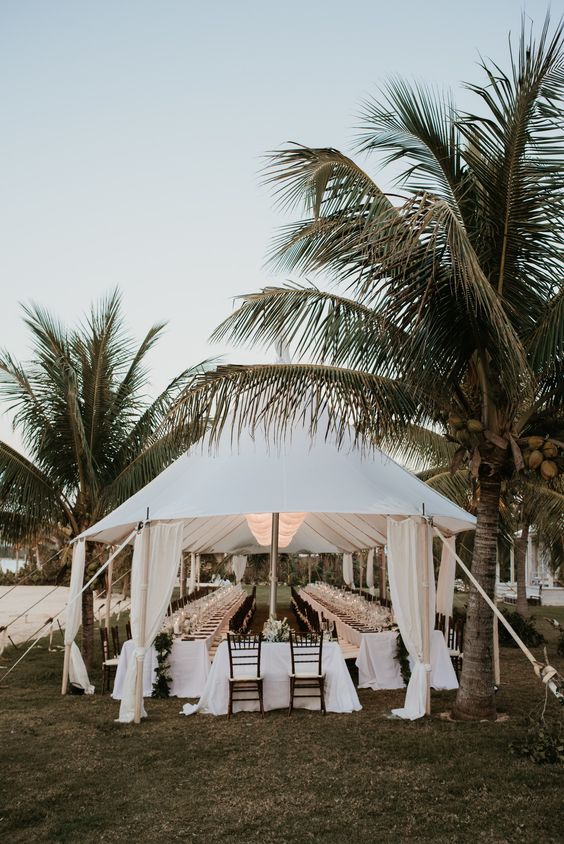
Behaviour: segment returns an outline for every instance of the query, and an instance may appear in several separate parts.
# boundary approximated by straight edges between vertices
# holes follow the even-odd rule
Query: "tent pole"
[[[112,595],[113,573],[113,567],[114,563],[112,558],[107,570],[107,595],[105,611],[105,626],[107,631],[109,632],[111,615],[111,599]],[[111,554],[114,548],[110,548],[110,552]]]
[[[148,581],[149,558],[150,550],[150,523],[146,522],[143,529],[147,531],[145,542],[142,564],[142,572],[140,588],[139,640],[140,647],[145,648]],[[143,685],[144,663],[144,659],[138,660],[136,666],[135,702],[134,717],[134,723],[139,724],[141,721],[141,715],[143,703]]]
[[[386,559],[385,548],[384,546],[380,546],[380,590],[380,600],[382,601],[387,598],[386,577]]]
[[[423,523],[425,528],[423,562],[423,600],[424,604],[423,609],[423,659],[425,666],[430,665],[430,616],[429,597],[430,593],[429,572],[429,545],[432,535],[432,528],[424,517]],[[430,683],[431,677],[430,671],[426,670],[426,695],[425,714],[431,715]]]
[[[272,513],[272,520],[271,549],[271,570],[270,607],[270,618],[276,618],[277,590],[277,578],[278,550],[279,528],[279,513]]]

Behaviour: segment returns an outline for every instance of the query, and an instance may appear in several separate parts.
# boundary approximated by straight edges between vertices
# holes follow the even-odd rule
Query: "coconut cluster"
[[[519,440],[520,444],[525,446],[522,451],[523,461],[527,469],[540,472],[543,479],[549,481],[564,473],[564,449],[559,448],[561,444],[546,436],[530,436],[525,440]],[[461,445],[470,450],[478,444],[484,429],[483,423],[478,419],[471,418],[467,419],[453,412],[448,416],[448,423],[453,432],[454,437]]]
[[[559,448],[557,444],[550,439],[546,439],[540,436],[530,436],[527,440],[527,446],[523,451],[523,459],[526,467],[531,470],[539,472],[545,480],[551,480],[557,477],[561,471],[557,461],[559,454]]]
[[[453,413],[448,416],[448,422],[450,426],[454,431],[454,435],[458,442],[467,447],[469,447],[476,444],[477,436],[484,431],[484,427],[481,421],[473,418],[469,419],[465,419]]]

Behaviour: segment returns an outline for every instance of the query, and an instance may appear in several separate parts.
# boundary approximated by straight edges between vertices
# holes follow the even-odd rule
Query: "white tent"
[[[174,534],[167,535],[168,560],[153,543],[139,541],[147,531],[136,535],[132,577],[132,624],[137,646],[138,674],[147,645],[146,628],[153,629],[156,622],[151,616],[147,621],[147,594],[152,584],[172,583],[170,572],[178,566],[181,549],[198,553],[222,552],[244,554],[265,552],[270,545],[274,560],[271,590],[271,611],[275,606],[276,556],[279,548],[287,552],[350,552],[385,544],[390,522],[412,517],[417,525],[434,523],[447,537],[474,527],[475,518],[443,497],[377,449],[361,450],[349,442],[338,446],[333,437],[320,432],[313,438],[299,426],[285,442],[273,446],[263,433],[244,433],[234,442],[226,429],[216,447],[205,443],[190,450],[134,496],[82,534],[81,538],[112,545],[131,540],[137,526],[153,527],[164,543],[167,525]],[[434,619],[434,582],[431,607],[428,572],[433,567],[428,555],[428,543],[412,540],[403,535],[394,556],[398,566],[403,547],[423,549],[425,559],[419,569],[414,562],[410,569],[421,584],[411,588],[421,595],[420,625],[426,629]],[[414,658],[426,666],[429,661],[428,636],[409,637],[422,643]],[[136,592],[143,606],[135,607],[135,579],[145,586]],[[142,700],[136,700],[135,721],[140,719]],[[160,595],[154,606],[166,606],[166,600]],[[160,573],[152,571],[151,566],[159,566]]]
[[[268,445],[262,433],[252,438],[247,432],[233,445],[227,433],[221,437],[218,447],[197,446],[178,459],[150,483],[107,516],[82,534],[86,539],[117,545],[142,521],[183,521],[183,548],[196,553],[263,553],[270,542],[259,544],[250,526],[249,514],[304,514],[290,541],[279,546],[289,553],[350,552],[386,543],[386,517],[401,518],[425,514],[448,536],[474,527],[475,518],[432,489],[379,450],[363,451],[349,444],[339,449],[331,437],[326,439],[320,432],[312,441],[306,431],[297,430],[289,441],[278,446]]]

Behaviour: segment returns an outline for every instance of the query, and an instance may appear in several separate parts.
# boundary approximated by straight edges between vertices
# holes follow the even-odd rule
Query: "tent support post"
[[[499,629],[497,616],[494,612],[493,617],[493,651],[494,673],[494,682],[499,688],[500,682],[500,665],[499,642]]]
[[[140,589],[139,639],[139,643],[141,647],[145,648],[147,603],[148,583],[148,574],[150,547],[150,523],[146,521],[144,528],[147,532],[142,563],[142,573]],[[136,670],[134,723],[138,725],[141,721],[141,715],[143,704],[143,677],[144,659],[137,659]]]
[[[430,618],[429,597],[430,593],[429,574],[429,568],[430,564],[429,555],[429,546],[432,536],[432,528],[426,519],[424,519],[425,534],[424,541],[423,568],[423,626],[423,659],[425,666],[430,666]],[[426,694],[425,715],[431,715],[431,708],[430,684],[431,676],[430,671],[426,670]]]
[[[68,687],[69,673],[70,658],[71,644],[65,645],[64,658],[63,672],[61,694],[66,696]]]
[[[271,578],[270,591],[270,608],[269,613],[271,618],[276,618],[277,590],[278,541],[279,535],[279,513],[272,513],[272,520],[271,549],[271,569],[270,574]]]

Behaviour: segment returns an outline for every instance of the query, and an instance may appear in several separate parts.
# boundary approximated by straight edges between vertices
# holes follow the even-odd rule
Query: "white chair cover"
[[[131,618],[132,638],[135,646],[134,657],[129,664],[125,680],[118,721],[125,723],[133,722],[135,711],[135,693],[137,665],[143,670],[143,663],[147,649],[151,646],[162,624],[174,585],[181,551],[183,530],[181,522],[151,524],[149,531],[146,526],[135,538],[131,577]],[[147,579],[145,636],[140,629],[140,613],[144,585],[142,581],[145,546],[149,542],[148,578]],[[143,706],[141,716],[147,717]]]
[[[73,554],[70,587],[66,615],[64,645],[70,645],[69,678],[70,682],[83,688],[86,694],[94,694],[94,686],[90,683],[87,670],[80,651],[74,640],[81,623],[81,610],[82,606],[81,595],[84,580],[86,540],[82,539],[75,542],[73,549]]]
[[[374,550],[372,547],[368,552],[367,560],[366,579],[366,585],[371,594],[374,594]]]
[[[429,585],[429,642],[433,632],[435,612],[435,592],[432,547],[432,529],[424,522],[419,522],[412,518],[399,521],[387,518],[388,558],[388,575],[394,612],[403,640],[413,662],[413,667],[403,708],[391,710],[394,715],[411,721],[425,715],[427,685],[427,672],[431,672],[431,666],[424,663],[423,656],[424,591],[423,584],[426,580]],[[425,555],[428,569],[424,570]]]
[[[342,568],[343,566],[343,579],[344,583],[352,589],[356,588],[354,587],[354,574],[352,554],[348,553],[343,553]]]
[[[454,536],[446,539],[442,547],[441,560],[437,583],[436,612],[445,615],[447,620],[452,616],[456,560],[455,556],[456,548],[456,540]],[[445,625],[445,638],[448,634],[448,629]]]
[[[237,584],[240,584],[244,575],[246,569],[247,563],[247,556],[243,555],[236,555],[232,557],[232,570],[235,576]]]

